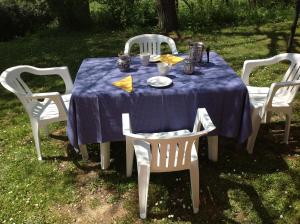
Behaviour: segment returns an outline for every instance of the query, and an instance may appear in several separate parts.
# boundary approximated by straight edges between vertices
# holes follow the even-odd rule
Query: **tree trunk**
[[[249,6],[252,7],[256,7],[257,3],[257,1],[255,0],[248,0]]]
[[[295,14],[293,22],[291,26],[291,31],[289,40],[287,50],[287,52],[291,52],[293,47],[294,38],[297,26],[298,18],[299,18],[300,8],[300,0],[298,0],[296,1],[295,10]]]
[[[74,29],[84,29],[91,26],[91,20],[89,8],[89,0],[47,0],[50,8],[53,13],[57,16],[60,26],[67,28]]]
[[[176,8],[175,0],[156,0],[157,6],[158,16],[159,24],[158,24],[161,29],[165,32],[176,31],[178,28],[178,22]]]
[[[229,0],[225,0],[226,5],[229,5]],[[223,4],[224,4],[224,0],[223,0]]]

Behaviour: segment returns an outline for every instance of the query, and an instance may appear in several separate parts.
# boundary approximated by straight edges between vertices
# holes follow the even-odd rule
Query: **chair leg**
[[[286,114],[286,119],[285,128],[284,143],[287,144],[288,144],[290,130],[290,126],[291,122],[292,113],[288,113],[290,114]]]
[[[40,140],[39,125],[37,121],[31,121],[33,135],[35,144],[36,151],[38,159],[38,160],[42,160],[42,157],[40,147]]]
[[[88,151],[87,153],[87,148],[85,144],[81,145],[79,145],[80,152],[82,156],[82,158],[85,162],[86,161],[89,159]]]
[[[199,174],[198,161],[193,161],[191,164],[190,173],[191,187],[192,195],[193,211],[194,213],[198,213],[199,209],[200,200],[199,199]]]
[[[259,110],[257,109],[253,109],[251,117],[252,117],[252,132],[248,139],[247,144],[247,148],[246,148],[249,154],[252,154],[253,152],[254,147],[256,139],[261,123],[261,118],[259,114]]]
[[[145,219],[147,215],[147,201],[149,184],[150,174],[150,166],[148,165],[139,165],[138,163],[138,182],[139,198],[140,216],[141,219]]]
[[[216,162],[218,161],[218,136],[208,136],[208,156],[209,160]]]
[[[130,138],[126,137],[126,173],[127,177],[131,177],[132,173],[133,164],[134,154],[134,149],[133,142],[132,138]]]
[[[106,142],[104,143],[100,143],[100,150],[101,164],[101,168],[104,169],[108,169],[108,168],[110,164],[110,142]]]

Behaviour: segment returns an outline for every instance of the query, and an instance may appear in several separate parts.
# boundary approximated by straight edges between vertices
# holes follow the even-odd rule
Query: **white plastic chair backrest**
[[[166,42],[169,46],[172,52],[172,54],[178,54],[178,52],[175,43],[173,39],[169,37],[157,34],[144,34],[142,35],[136,36],[131,38],[126,42],[125,47],[124,53],[129,55],[131,47],[135,44],[138,44],[140,49],[140,53],[149,53],[152,55],[160,55],[161,53],[161,44]]]
[[[33,106],[39,103],[39,101],[31,98],[32,92],[23,80],[22,81],[21,74],[24,73],[28,73],[36,75],[45,75],[58,74],[55,72],[62,73],[68,72],[67,67],[51,68],[37,68],[32,66],[24,65],[21,66],[17,66],[6,69],[0,76],[0,81],[3,87],[17,96],[22,103],[28,113],[31,114],[31,110]],[[61,76],[66,84],[66,93],[71,92],[72,88],[72,82],[66,78],[67,76]]]
[[[128,113],[123,113],[122,115],[123,133],[126,137],[131,139],[133,141],[142,141],[150,144],[151,154],[151,170],[157,172],[168,172],[172,171],[188,169],[190,168],[192,147],[197,147],[196,141],[198,141],[200,136],[203,136],[214,130],[216,128],[212,122],[205,108],[198,108],[196,116],[192,133],[185,133],[180,131],[172,132],[172,135],[163,133],[156,133],[149,135],[134,134],[131,130],[130,118]],[[201,126],[203,126],[204,130],[200,131]]]
[[[184,170],[190,168],[191,160],[191,155],[192,147],[196,140],[204,133],[198,132],[196,133],[190,134],[178,137],[160,138],[145,139],[144,141],[148,142],[151,146],[151,167],[150,165],[152,171],[161,172],[166,172],[178,170]]]
[[[289,67],[282,80],[283,82],[300,80],[300,54],[290,53],[284,53],[274,57],[278,57],[278,60],[289,60],[291,63]],[[292,86],[280,88],[277,92],[275,96],[275,100],[277,97],[284,98],[287,103],[288,103],[292,102],[298,91],[299,87],[299,85],[295,86]]]
[[[32,94],[31,90],[29,88],[22,79],[21,76],[22,73],[27,72],[31,73],[30,68],[18,66],[16,67],[10,68],[6,70],[1,74],[1,78],[0,80],[2,85],[9,91],[15,94],[19,99],[22,103],[28,113],[31,107],[32,109],[32,105],[36,103],[36,100],[33,100],[26,97],[27,96]]]

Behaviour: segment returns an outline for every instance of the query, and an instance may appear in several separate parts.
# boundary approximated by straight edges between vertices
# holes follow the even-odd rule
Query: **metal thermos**
[[[195,63],[200,63],[202,62],[202,58],[204,49],[204,44],[201,42],[194,42],[189,44],[189,58]]]

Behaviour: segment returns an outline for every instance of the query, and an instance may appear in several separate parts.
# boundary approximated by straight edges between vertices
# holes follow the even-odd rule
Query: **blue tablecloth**
[[[83,60],[75,79],[68,115],[67,134],[72,145],[124,140],[122,133],[122,126],[121,113],[130,113],[133,132],[152,132],[169,131],[181,129],[192,129],[197,108],[202,107],[206,108],[217,130],[212,134],[228,137],[235,137],[241,142],[245,141],[251,133],[251,123],[249,97],[246,87],[237,75],[218,54],[211,52],[210,57],[210,62],[197,67],[194,75],[185,75],[182,71],[184,63],[179,63],[172,67],[168,77],[172,79],[173,83],[170,87],[162,89],[153,88],[147,85],[147,79],[159,74],[155,63],[146,67],[142,66],[138,57],[132,59],[131,70],[127,72],[120,72],[116,65],[117,58],[90,58]],[[134,91],[129,93],[112,85],[113,82],[127,76],[132,74]]]

